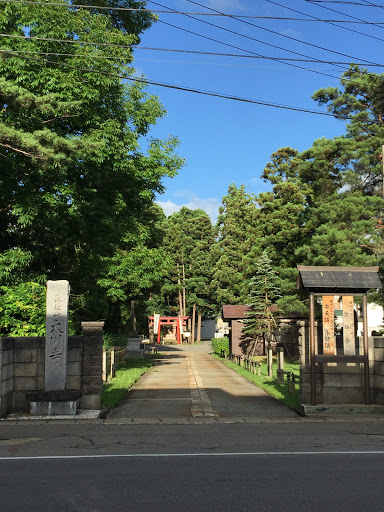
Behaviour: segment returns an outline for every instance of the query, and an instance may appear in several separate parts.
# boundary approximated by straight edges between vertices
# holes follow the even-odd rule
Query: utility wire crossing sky
[[[341,74],[353,63],[373,73],[380,73],[383,66],[384,26],[384,6],[369,1],[313,0],[290,0],[289,5],[272,0],[164,0],[160,3],[147,0],[147,6],[159,20],[142,35],[140,44],[133,47],[135,75],[121,76],[129,81],[136,80],[147,82],[149,92],[158,95],[168,113],[152,130],[150,135],[156,139],[176,135],[180,140],[178,153],[188,161],[177,177],[165,180],[166,192],[157,199],[167,215],[183,206],[205,209],[215,222],[221,199],[226,193],[229,184],[245,185],[248,192],[259,194],[269,186],[259,178],[272,153],[281,147],[290,146],[301,151],[310,147],[313,141],[322,137],[330,138],[345,133],[345,123],[336,119],[310,98],[314,92],[323,87],[338,87]],[[47,52],[14,54],[21,58],[44,61],[49,58],[51,65],[65,65],[54,58],[65,54]],[[1,53],[8,53],[4,48],[9,34],[0,34]],[[31,1],[0,0],[0,3],[37,4]],[[89,73],[92,62],[85,58],[81,70]],[[101,40],[80,44],[105,45]],[[89,6],[72,6],[77,9],[93,9]],[[44,2],[45,5],[63,5],[57,2]],[[108,10],[133,10],[126,8],[108,8]]]

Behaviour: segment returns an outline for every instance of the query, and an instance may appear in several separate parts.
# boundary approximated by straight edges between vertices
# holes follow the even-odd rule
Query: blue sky
[[[205,52],[234,53],[245,55],[260,55],[277,58],[304,58],[289,52],[298,52],[314,59],[343,62],[339,65],[302,62],[291,63],[317,72],[300,69],[270,60],[181,53],[136,49],[134,65],[139,73],[151,80],[234,96],[326,112],[311,99],[311,95],[320,88],[339,85],[339,77],[350,61],[381,63],[384,45],[384,9],[374,7],[331,2],[314,3],[304,0],[276,0],[282,7],[265,0],[198,0],[202,7],[185,0],[158,0],[166,9],[192,13],[212,12],[207,7],[232,15],[294,18],[357,21],[349,16],[376,23],[383,22],[381,26],[340,23],[336,26],[323,22],[307,22],[291,20],[248,18],[241,19],[277,33],[271,33],[236,19],[213,16],[194,16],[233,32],[228,32],[190,18],[182,14],[159,14],[160,21],[143,34],[140,46]],[[168,113],[151,131],[151,137],[160,138],[175,134],[180,140],[178,154],[186,159],[186,164],[177,177],[165,180],[166,192],[157,199],[168,215],[183,206],[205,209],[214,221],[222,198],[227,192],[229,184],[244,185],[248,191],[257,194],[268,189],[260,176],[272,153],[281,147],[290,146],[299,150],[307,149],[317,138],[337,136],[344,132],[344,124],[330,117],[292,111],[150,86],[149,91],[158,96]],[[347,55],[341,55],[283,37],[288,36]],[[162,21],[216,40],[212,41],[170,26]],[[149,0],[148,7],[154,10],[165,10]],[[371,72],[381,72],[381,68],[366,65]],[[366,35],[348,31],[340,27],[362,32]],[[339,11],[331,12],[323,7]]]

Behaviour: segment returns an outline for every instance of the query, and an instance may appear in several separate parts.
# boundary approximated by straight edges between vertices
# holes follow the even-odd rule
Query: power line
[[[185,53],[202,53],[211,54],[208,52],[196,52],[184,50],[161,49],[142,47],[136,47],[132,45],[127,45],[111,43],[97,42],[67,39],[46,38],[35,36],[27,36],[16,34],[10,34],[0,33],[0,37],[16,38],[26,40],[33,40],[53,42],[58,42],[74,44],[100,46],[126,48],[131,50],[134,49],[141,49],[165,51],[179,51]],[[270,56],[264,56],[257,54],[251,55],[229,54],[219,54],[212,52],[213,55],[219,55],[248,58],[258,58],[270,60],[282,63],[285,63],[284,60],[290,60],[286,58],[282,58],[282,59]],[[217,40],[184,29],[180,29],[205,38],[213,41]],[[324,73],[310,70],[316,73],[333,78],[338,80],[340,78]],[[326,63],[331,65],[334,64],[342,64],[344,63],[323,61],[317,60],[314,62]],[[221,44],[244,51],[248,51],[229,44],[218,41]],[[300,69],[308,70],[308,68],[305,68],[291,64],[291,65]],[[383,67],[383,64],[374,64],[375,67]],[[357,65],[367,65],[364,63],[358,63]],[[170,25],[176,28],[181,28],[171,24]],[[57,51],[51,53],[58,55]],[[348,81],[352,82],[354,81],[348,78]],[[120,60],[124,60],[122,57]]]
[[[234,34],[260,43],[269,46],[294,54],[306,57],[310,56],[303,54],[269,43],[260,40],[228,29],[211,23],[204,20],[200,20],[192,16],[186,15],[190,18],[209,25]],[[226,46],[249,53],[255,55],[259,55],[261,54],[235,46],[224,42],[189,30],[167,22],[160,20],[160,23],[164,24],[183,31]],[[293,64],[291,63],[285,62],[278,59],[272,59],[281,63],[289,66],[318,74],[329,77],[333,79],[337,79],[339,78],[329,74]],[[163,7],[162,5],[157,3],[150,0],[154,3]]]
[[[114,12],[124,11],[133,12],[146,12],[158,14],[184,14],[200,16],[225,17],[232,17],[248,19],[275,20],[293,21],[312,22],[335,22],[350,23],[373,24],[379,23],[384,24],[384,22],[363,22],[327,19],[316,19],[310,20],[303,18],[268,16],[260,16],[236,14],[220,13],[194,12],[188,12],[173,10],[160,10],[141,8],[134,8],[114,7],[94,5],[88,5],[70,4],[54,2],[39,2],[27,0],[0,0],[0,3],[6,3],[20,5],[53,6],[64,7],[75,9],[81,8],[86,9],[106,10]]]
[[[307,2],[307,3],[311,3],[316,5],[331,12],[335,12],[335,13],[344,15],[345,16],[354,20],[355,20],[366,23],[365,22],[367,21],[360,18],[350,15],[323,5],[318,5],[318,2],[314,2],[314,0],[303,0]],[[383,29],[384,27],[383,27],[379,24],[378,23],[377,27]]]
[[[315,44],[309,43],[293,37],[285,35],[275,31],[261,27],[251,22],[239,19],[238,21],[272,33],[288,39],[296,41],[306,45],[332,53],[340,55],[355,60],[364,60],[368,63],[372,64],[372,62],[364,59],[359,59],[353,56],[346,54],[320,46]],[[189,2],[194,4],[205,8],[215,12],[222,12],[208,7],[207,7],[193,0],[186,0]],[[157,5],[161,5],[152,0],[148,0],[152,3],[154,3]],[[236,19],[236,16],[231,18]],[[198,20],[201,21],[203,20]]]
[[[246,37],[266,45],[270,46],[304,57],[310,57],[310,56],[296,52],[268,43],[259,40],[230,30],[208,22],[203,21],[193,17],[194,16],[186,15],[189,17],[196,20],[226,31],[233,33],[242,37]],[[232,47],[238,50],[245,51],[248,53],[251,53],[255,55],[261,55],[254,52],[228,44],[202,35],[165,22],[161,23],[167,24],[173,27],[205,38],[224,45]],[[307,68],[288,63],[288,62],[281,61],[277,59],[273,59],[283,64],[288,65],[299,68],[299,69],[308,70],[315,73],[335,79],[339,78],[325,73]],[[351,58],[355,60],[365,60],[363,59],[357,59],[355,57],[337,52],[335,52],[332,50],[326,50],[328,51],[342,55]],[[365,61],[365,65],[370,64],[375,65],[377,64],[370,61]],[[165,8],[167,7],[155,2],[151,2],[161,7]],[[243,22],[256,26],[258,28],[263,28],[248,22],[243,21]],[[223,14],[213,9],[207,8],[218,13]],[[195,4],[202,5],[195,2],[191,2]],[[281,35],[274,31],[273,32],[279,35]],[[17,1],[15,0],[7,0],[10,1]],[[319,58],[314,60],[319,61]],[[30,2],[34,4],[37,2]],[[96,8],[98,6],[91,6]],[[123,9],[129,9],[127,8],[120,8]],[[43,3],[38,5],[44,5]],[[57,5],[63,5],[62,3]],[[172,11],[176,11],[173,8]],[[60,41],[56,39],[55,41]],[[305,44],[310,44],[309,42]],[[234,16],[229,15],[230,17]],[[241,21],[243,20],[239,20],[237,21]],[[186,1],[192,1],[188,0]],[[204,7],[206,6],[201,6]]]
[[[238,50],[257,56],[261,56],[258,53],[218,40],[195,32],[164,21],[159,22],[177,29],[197,36],[220,44]],[[311,69],[286,62],[283,61],[278,58],[273,58],[270,60],[285,64],[292,67],[308,71],[335,79],[338,79],[338,77],[325,73]],[[295,54],[298,52],[293,52],[289,50],[284,49],[280,47],[276,47]],[[262,43],[271,46],[277,46],[273,45],[269,45],[268,43]],[[228,30],[227,28],[223,30]],[[243,36],[247,37],[251,38],[248,36]]]
[[[147,47],[135,46],[129,47],[127,47],[136,50],[164,51],[164,52],[188,54],[226,57],[241,58],[259,60],[273,60],[277,57],[269,56],[260,56],[212,52],[208,52],[193,50],[173,49],[165,48]],[[47,55],[62,56],[76,58],[94,59],[117,60],[124,60],[123,57],[99,55],[95,55],[91,54],[87,55],[69,53],[34,51],[12,50],[13,53],[20,53],[28,55]],[[312,59],[298,59],[279,57],[279,60],[292,61],[316,63],[319,62],[332,65],[338,64],[343,65],[349,65],[349,62],[334,61],[315,61]],[[384,67],[384,64],[377,64],[376,67]],[[355,63],[356,65],[360,66],[364,65],[361,63]]]
[[[79,44],[112,47],[128,48],[131,49],[136,47],[131,45],[127,45],[111,43],[107,43],[84,41],[67,39],[49,38],[34,36],[27,37],[23,35],[9,34],[2,33],[0,37],[20,38],[26,40],[36,40]],[[221,44],[249,53],[257,57],[263,58],[265,57],[249,50],[246,50],[203,35],[182,28],[174,25],[162,22],[173,27]],[[268,60],[279,62],[297,68],[312,72],[338,80],[339,78],[329,74],[299,66],[284,61],[289,59],[270,57],[266,57]],[[322,61],[319,59],[315,59],[315,62],[324,63],[328,63],[332,65],[340,64],[329,61]],[[289,50],[285,50],[295,54],[304,55],[297,52],[293,52]],[[373,63],[373,66],[381,67],[381,64]],[[365,63],[359,63],[359,65],[368,65]]]
[[[364,4],[367,4],[368,6],[372,6],[376,7],[381,8],[383,9],[384,7],[382,6],[381,6],[374,4],[371,2],[364,0],[363,0]]]
[[[139,83],[188,92],[240,102],[275,108],[331,117],[337,117],[333,114],[328,112],[323,112],[312,109],[280,104],[268,101],[264,101],[247,98],[193,88],[169,83],[159,82],[137,77],[133,77],[86,68],[81,68],[76,66],[72,66],[66,63],[40,59],[25,56],[15,55],[12,51],[0,50],[0,53],[6,55],[10,55],[21,59],[39,62],[51,65],[56,65],[79,71],[86,73],[99,74],[104,76],[108,76]],[[346,120],[353,119],[349,117],[345,117]]]
[[[363,4],[358,2],[342,0],[305,0],[303,1],[307,1],[311,3],[324,3],[339,4],[356,5],[361,6],[365,4]],[[372,6],[379,7],[381,7],[380,6],[372,4]]]
[[[330,22],[326,21],[325,23],[329,24],[338,28],[362,35],[370,38],[382,41],[384,41],[384,39],[379,37],[364,33],[364,32],[359,31],[346,27],[341,26],[333,22]],[[319,19],[311,15],[286,6],[276,2],[272,0],[265,0],[268,2],[277,6],[285,8],[294,12],[308,16],[317,20],[319,20]]]

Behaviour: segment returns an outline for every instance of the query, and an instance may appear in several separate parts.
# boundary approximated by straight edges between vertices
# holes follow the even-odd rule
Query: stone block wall
[[[81,383],[81,389],[82,395],[80,399],[80,407],[87,409],[100,409],[101,405],[102,381],[102,351],[103,339],[101,335],[104,322],[82,322],[83,336],[81,371],[82,378]]]
[[[12,407],[13,391],[14,365],[13,338],[1,338],[0,341],[0,417],[5,415]]]
[[[364,368],[362,364],[356,363],[325,363],[316,365],[316,387],[317,403],[332,404],[342,403],[347,404],[363,404],[365,399],[364,386]],[[384,337],[368,337],[368,344],[370,383],[370,397],[371,403],[384,404]],[[311,373],[309,357],[309,322],[298,322],[300,361],[300,403],[311,404]],[[317,341],[322,339],[321,326],[315,321],[315,354],[319,353]],[[363,338],[359,337],[356,342],[356,353],[363,354]]]
[[[373,352],[372,357],[373,371],[373,375],[374,399],[375,403],[379,404],[384,405],[384,337],[373,337]]]
[[[27,391],[44,390],[45,350],[45,337],[26,337],[24,338],[0,338],[0,417],[5,415],[11,410],[22,410],[29,411],[29,404],[24,396]],[[83,328],[83,336],[71,336],[68,339],[66,389],[82,390],[82,394],[79,407],[87,409],[100,409],[102,385],[102,332],[103,322],[87,322],[87,328]]]

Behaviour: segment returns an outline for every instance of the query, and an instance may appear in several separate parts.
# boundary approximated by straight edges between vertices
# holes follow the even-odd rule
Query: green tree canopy
[[[217,241],[214,248],[214,257],[213,280],[212,284],[216,291],[216,298],[219,308],[224,304],[240,304],[245,302],[248,292],[248,280],[252,275],[255,269],[255,255],[254,250],[258,248],[257,242],[261,225],[258,221],[258,213],[254,197],[246,193],[244,186],[237,187],[231,183],[227,195],[223,197],[216,228]],[[248,257],[252,253],[252,257]]]
[[[261,338],[265,341],[271,342],[272,332],[276,330],[276,325],[275,314],[272,309],[272,305],[276,303],[277,300],[281,298],[281,294],[278,283],[278,279],[276,274],[272,267],[271,261],[265,250],[258,260],[255,275],[251,278],[249,286],[250,290],[248,302],[249,310],[247,313],[247,319],[244,320],[245,327],[244,332],[250,334],[254,339]]]
[[[156,194],[163,192],[162,177],[175,175],[183,161],[174,154],[177,139],[155,140],[149,137],[150,128],[165,112],[157,98],[147,94],[144,85],[133,80],[132,53],[126,46],[137,43],[139,34],[155,19],[149,12],[112,11],[97,9],[74,8],[72,3],[61,0],[62,7],[40,4],[3,4],[0,8],[0,31],[11,36],[2,38],[0,50],[0,169],[0,282],[13,281],[14,286],[23,281],[68,278],[75,293],[85,296],[88,302],[87,316],[99,318],[105,316],[105,301],[97,282],[108,273],[108,265],[120,250],[125,250],[124,240],[135,235],[137,224],[145,224],[145,212],[151,208]],[[143,7],[146,2],[98,0],[97,6]],[[2,261],[21,269],[12,276],[4,268]]]
[[[170,261],[168,279],[164,282],[162,290],[163,302],[166,306],[165,311],[189,315],[192,313],[193,305],[197,306],[200,314],[206,314],[212,310],[212,293],[210,284],[211,272],[211,250],[214,243],[214,234],[212,224],[208,215],[201,209],[191,210],[183,206],[181,210],[169,216],[165,224],[166,233],[164,241],[164,251],[168,254]]]

